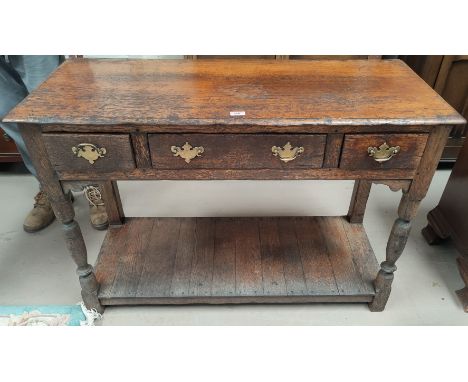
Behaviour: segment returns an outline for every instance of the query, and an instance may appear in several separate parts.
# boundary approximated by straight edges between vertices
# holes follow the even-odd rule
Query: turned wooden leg
[[[371,181],[363,180],[356,180],[354,186],[348,213],[348,219],[350,223],[362,223],[372,183]]]
[[[77,273],[79,277],[79,281],[81,286],[81,294],[85,304],[88,309],[95,309],[101,314],[104,310],[98,299],[99,285],[94,274],[92,266],[88,263],[87,256],[87,252],[81,230],[78,223],[73,218],[68,221],[62,220],[63,228],[65,233],[66,243],[68,249],[77,267]]]
[[[373,300],[369,305],[370,310],[376,312],[383,311],[388,300],[391,291],[391,287],[396,269],[396,262],[401,255],[405,247],[411,228],[411,220],[416,214],[420,200],[412,200],[410,193],[403,193],[398,210],[398,217],[394,223],[387,243],[386,252],[386,260],[381,263],[381,267],[374,283],[376,294]]]
[[[104,310],[98,299],[99,284],[96,279],[92,266],[88,263],[86,247],[79,225],[74,219],[74,210],[71,202],[62,189],[60,182],[48,158],[48,154],[42,139],[40,127],[33,125],[21,125],[21,133],[26,144],[31,158],[32,158],[42,190],[47,194],[57,219],[63,224],[67,247],[77,267],[77,271],[81,288],[81,294],[85,304],[88,309],[96,309],[100,314]]]
[[[424,198],[426,194],[442,153],[451,128],[446,126],[438,126],[432,129],[429,135],[425,149],[414,177],[409,186],[407,185],[403,188],[404,192],[398,208],[398,218],[395,222],[391,231],[386,250],[386,260],[382,262],[381,267],[374,282],[375,290],[376,294],[373,300],[369,305],[370,311],[383,311],[390,294],[391,286],[396,268],[395,264],[402,253],[406,244],[411,228],[411,220],[416,214],[420,201]]]
[[[394,277],[394,273],[397,268],[395,264],[401,255],[407,242],[411,227],[411,222],[400,217],[395,221],[391,231],[386,250],[386,260],[381,263],[381,267],[374,283],[376,294],[373,300],[369,305],[370,311],[383,311],[390,295],[391,287]]]

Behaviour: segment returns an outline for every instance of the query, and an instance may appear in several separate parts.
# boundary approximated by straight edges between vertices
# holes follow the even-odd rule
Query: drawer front
[[[345,169],[360,169],[365,170],[388,169],[416,169],[426,146],[427,134],[349,134],[345,136],[340,163],[340,168]]]
[[[129,135],[111,134],[43,134],[44,141],[52,164],[57,171],[109,172],[134,169],[135,165]]]
[[[323,161],[326,139],[325,135],[246,134],[228,134],[224,135],[212,134],[149,134],[149,143],[153,168],[160,169],[273,169],[304,168],[321,168]]]

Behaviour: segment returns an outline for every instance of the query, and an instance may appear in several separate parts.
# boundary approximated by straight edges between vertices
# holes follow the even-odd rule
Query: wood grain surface
[[[72,170],[84,172],[98,173],[109,172],[119,170],[131,170],[135,168],[133,153],[129,135],[125,134],[43,134],[44,143],[47,149],[49,158],[53,166],[56,171]],[[106,151],[103,157],[99,158],[92,164],[83,157],[77,157],[71,149],[82,143],[87,143],[92,144],[99,148],[105,148]]]
[[[149,143],[153,168],[158,169],[269,169],[322,168],[326,139],[325,135],[255,134],[166,134],[149,134]],[[295,159],[286,163],[281,161],[279,157],[272,154],[272,147],[277,146],[283,148],[289,141],[293,147],[304,147],[304,152]],[[203,147],[204,151],[200,156],[193,159],[188,164],[182,157],[175,157],[170,146],[182,147],[187,141],[193,147]]]
[[[291,296],[313,301],[320,296],[325,297],[324,301],[346,301],[346,296],[352,301],[370,301],[374,294],[373,281],[379,268],[362,225],[348,223],[345,217],[274,217],[270,218],[129,218],[122,228],[110,228],[107,234],[96,265],[96,273],[101,286],[99,297],[103,304],[140,303],[167,303],[194,302],[221,303],[253,301],[261,302],[264,297],[270,298],[270,302],[288,302],[281,298]],[[301,301],[293,298],[290,302]]]
[[[11,122],[82,124],[180,124],[184,125],[217,124],[287,125],[292,123],[317,125],[383,125],[391,123],[403,125],[426,124],[461,124],[466,121],[405,64],[398,60],[293,61],[279,60],[94,60],[79,59],[65,62],[37,89],[7,115],[4,121]],[[245,112],[244,116],[230,116],[231,111]]]
[[[350,134],[345,136],[340,163],[340,168],[345,169],[379,170],[398,169],[416,169],[423,154],[428,136],[424,134],[365,134],[359,135]],[[368,155],[368,147],[378,147],[385,142],[391,147],[400,146],[400,151],[389,160],[385,162],[378,162]]]

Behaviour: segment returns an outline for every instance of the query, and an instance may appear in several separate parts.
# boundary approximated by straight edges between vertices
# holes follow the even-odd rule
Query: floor
[[[420,232],[425,225],[427,212],[436,205],[450,174],[450,170],[438,170],[428,194],[421,206],[405,251],[398,263],[393,290],[385,311],[381,313],[371,313],[365,304],[263,305],[224,306],[204,306],[116,307],[107,309],[99,325],[467,325],[468,315],[464,313],[454,292],[463,286],[456,267],[457,254],[450,242],[432,247],[426,244]],[[346,213],[353,185],[351,181],[235,181],[186,182],[162,181],[156,182],[131,181],[119,183],[126,216],[205,216],[338,215]],[[73,304],[82,300],[74,265],[66,250],[60,227],[57,221],[38,234],[28,234],[22,231],[22,221],[29,210],[38,187],[35,179],[29,175],[0,172],[0,305],[20,305]],[[381,185],[373,185],[364,222],[371,243],[380,262],[384,259],[386,240],[395,217],[400,195]],[[105,233],[93,230],[88,223],[87,206],[83,197],[77,196],[75,203],[77,219],[81,225],[88,249],[90,263],[94,263]]]

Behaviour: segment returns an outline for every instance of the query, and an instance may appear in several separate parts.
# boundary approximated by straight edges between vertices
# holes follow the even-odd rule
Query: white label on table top
[[[245,116],[245,111],[230,111],[230,116]]]

